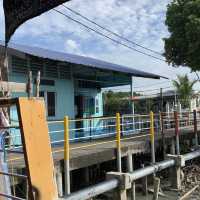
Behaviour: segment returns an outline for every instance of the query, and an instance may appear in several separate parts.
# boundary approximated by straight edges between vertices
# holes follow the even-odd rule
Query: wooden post
[[[28,80],[27,89],[28,97],[30,98],[32,95],[32,71],[29,71]]]
[[[121,159],[121,128],[120,119],[120,115],[118,112],[116,115],[116,133],[117,149],[117,164],[118,172],[122,172]]]
[[[174,113],[175,130],[176,142],[176,154],[179,155],[180,155],[180,150],[179,135],[179,125],[178,114],[176,110]]]
[[[61,162],[58,162],[55,168],[56,172],[56,179],[58,191],[58,195],[59,197],[63,197],[63,186],[62,175],[62,171]]]
[[[64,161],[65,177],[65,195],[69,195],[70,193],[70,165],[69,161],[70,157],[69,140],[69,119],[67,115],[64,119],[64,142],[65,140],[64,145]]]
[[[158,200],[158,198],[160,187],[160,179],[156,177],[154,177],[154,187],[153,200]]]
[[[198,136],[197,123],[197,114],[196,110],[193,110],[194,123],[194,127],[195,141],[195,146],[197,147],[199,145],[198,142]]]
[[[36,83],[36,97],[39,97],[40,87],[40,71],[38,71]]]
[[[150,130],[151,144],[151,159],[153,165],[155,162],[155,137],[154,122],[154,114],[151,110],[150,115]]]
[[[127,171],[130,173],[134,172],[133,171],[133,160],[132,156],[133,156],[131,152],[129,151],[131,150],[128,150],[127,161]],[[136,196],[135,198],[135,182],[132,183],[132,188],[130,190],[130,194],[131,192],[130,197],[131,200],[135,200]]]
[[[164,131],[164,118],[163,114],[164,116],[163,112],[160,112],[160,129],[162,137],[163,152],[163,159],[167,158],[166,157],[166,145]]]
[[[146,176],[142,178],[142,183],[143,189],[142,187],[143,191],[143,194],[146,195],[147,199],[148,197],[148,181],[147,176]],[[143,169],[145,167],[143,163],[141,166]]]

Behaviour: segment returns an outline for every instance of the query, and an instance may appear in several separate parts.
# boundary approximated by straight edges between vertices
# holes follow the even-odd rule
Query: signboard
[[[68,1],[70,0],[4,0],[4,5],[5,21],[5,25],[6,31],[5,29],[6,34],[5,38],[6,44],[8,43],[11,37],[14,33],[18,27],[26,21],[39,15],[59,5]]]

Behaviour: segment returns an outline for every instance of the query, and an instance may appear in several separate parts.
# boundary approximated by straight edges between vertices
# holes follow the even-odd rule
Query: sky
[[[176,75],[181,74],[188,74],[191,79],[196,79],[195,73],[190,73],[190,69],[183,67],[175,68],[162,61],[140,54],[100,36],[59,14],[52,10],[40,16],[28,21],[17,30],[11,40],[12,43],[22,44],[31,46],[35,46],[69,53],[92,57],[110,62],[127,66],[136,69],[157,74],[168,77],[169,80],[162,79],[158,80],[139,78],[134,77],[134,87],[135,91],[145,91],[145,93],[160,92],[155,89],[172,87],[171,80],[176,79]],[[64,4],[64,5],[75,10],[85,16],[91,19],[97,23],[117,33],[130,40],[161,53],[165,52],[163,38],[168,37],[169,34],[165,25],[165,18],[167,5],[171,0],[108,0],[72,0]],[[0,40],[4,40],[4,25],[3,0],[0,0]],[[70,12],[60,5],[57,9],[78,20],[98,30],[99,28]],[[131,44],[125,42],[125,44],[142,51],[150,53],[154,56],[159,56]],[[103,31],[103,33],[123,42],[123,41]],[[197,83],[194,89],[199,89],[199,83]],[[120,89],[125,90],[129,88],[126,86]]]

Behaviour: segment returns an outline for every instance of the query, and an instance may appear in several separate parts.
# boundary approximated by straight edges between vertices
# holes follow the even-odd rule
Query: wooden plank
[[[0,98],[0,107],[11,107],[12,105],[16,105],[17,101],[18,101],[17,98]]]
[[[0,81],[0,90],[13,92],[27,92],[27,84],[25,83],[9,82],[4,81]]]
[[[44,101],[32,98],[29,99],[25,98],[19,98],[18,103],[18,110],[21,128],[22,138],[25,154],[25,161],[28,171],[29,183],[36,193],[36,199],[41,200],[53,200],[58,199],[57,189],[55,181],[54,172],[53,157],[52,159],[50,140],[48,132],[48,126],[46,121],[45,106]],[[33,199],[33,193],[30,194],[30,199]]]

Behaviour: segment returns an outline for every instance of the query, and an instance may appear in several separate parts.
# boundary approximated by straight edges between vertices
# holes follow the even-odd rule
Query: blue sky
[[[161,61],[156,60],[139,54],[99,36],[96,34],[65,18],[54,11],[50,11],[23,24],[16,32],[12,38],[11,42],[15,43],[42,47],[54,50],[93,57],[115,63],[129,66],[136,69],[159,74],[174,79],[176,78],[176,74],[183,74],[188,73],[191,78],[196,78],[195,74],[191,74],[189,69],[185,68],[174,68]],[[166,7],[170,0],[114,0],[73,0],[65,4],[65,5],[77,11],[100,24],[125,37],[131,40],[162,53],[164,44],[162,38],[169,36],[164,23],[165,17]],[[148,90],[157,88],[171,86],[170,81],[162,80],[154,80],[135,78],[135,90]],[[3,0],[0,0],[0,39],[4,40],[4,17],[2,5]],[[93,27],[93,25],[72,14],[61,6],[56,9],[61,10],[78,20],[83,22]],[[199,87],[197,83],[196,88]]]

